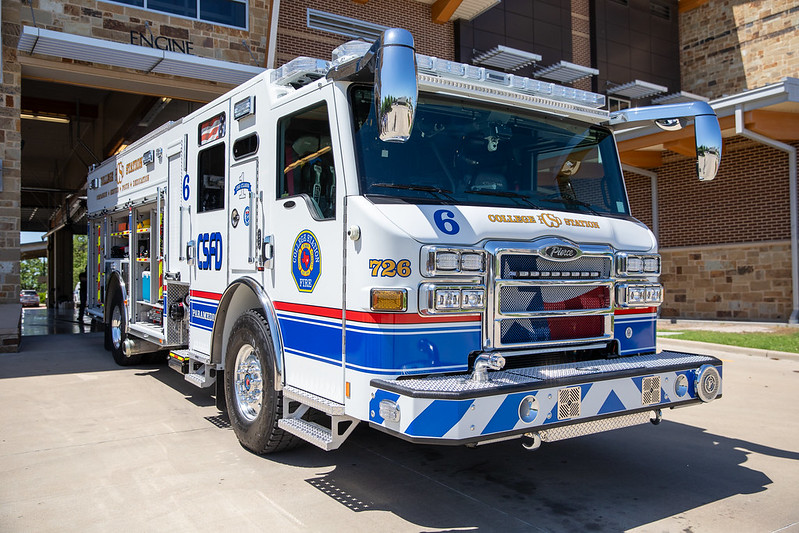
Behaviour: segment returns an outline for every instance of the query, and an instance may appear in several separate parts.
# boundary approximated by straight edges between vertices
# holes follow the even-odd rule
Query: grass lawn
[[[799,331],[794,328],[778,328],[773,332],[760,332],[734,333],[697,330],[669,331],[668,338],[712,343],[786,352],[799,353]]]

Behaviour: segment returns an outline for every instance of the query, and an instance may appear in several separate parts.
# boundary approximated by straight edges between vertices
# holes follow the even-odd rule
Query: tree
[[[77,285],[80,272],[86,271],[87,263],[87,244],[88,240],[87,235],[74,235],[73,238],[73,281],[72,279],[73,287]]]
[[[21,289],[33,289],[40,293],[46,293],[46,288],[47,262],[46,258],[35,258],[20,261],[20,281]]]

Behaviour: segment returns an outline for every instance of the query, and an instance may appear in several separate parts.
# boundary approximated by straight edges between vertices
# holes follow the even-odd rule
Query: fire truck
[[[350,42],[334,50],[332,61],[301,57],[259,75],[180,120],[166,124],[94,168],[88,174],[90,315],[104,326],[106,347],[119,365],[135,365],[147,353],[167,351],[169,364],[197,387],[212,387],[242,446],[259,454],[283,450],[304,439],[328,451],[339,447],[360,422],[411,442],[474,446],[515,438],[530,450],[548,442],[661,419],[663,410],[713,401],[721,395],[722,363],[714,357],[656,350],[656,319],[663,296],[655,235],[631,213],[613,131],[654,124],[666,129],[693,128],[697,146],[696,167],[699,180],[713,180],[721,157],[721,133],[713,109],[701,102],[607,112],[603,95],[416,53],[410,32],[390,28],[374,43]]]

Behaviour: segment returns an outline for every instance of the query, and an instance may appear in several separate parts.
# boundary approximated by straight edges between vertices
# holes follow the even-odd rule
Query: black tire
[[[110,350],[116,363],[121,366],[129,366],[138,364],[141,360],[142,354],[134,354],[126,357],[123,349],[123,345],[127,335],[127,326],[121,294],[118,292],[113,296],[109,310],[109,321],[106,328],[106,337],[110,343]]]
[[[274,388],[275,375],[274,366],[275,356],[267,321],[260,310],[252,309],[243,314],[233,326],[227,347],[224,373],[225,387],[225,397],[229,419],[239,441],[243,447],[259,455],[281,451],[299,444],[299,439],[277,427],[282,411],[283,394]]]

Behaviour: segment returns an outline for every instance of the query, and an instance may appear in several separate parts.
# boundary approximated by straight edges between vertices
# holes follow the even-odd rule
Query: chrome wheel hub
[[[116,349],[120,348],[122,340],[122,317],[120,308],[121,307],[117,306],[113,308],[110,325],[111,338],[113,346]]]
[[[244,344],[236,355],[234,383],[234,391],[237,410],[243,418],[251,422],[256,419],[261,409],[263,400],[263,378],[261,365],[253,347],[248,344]]]

